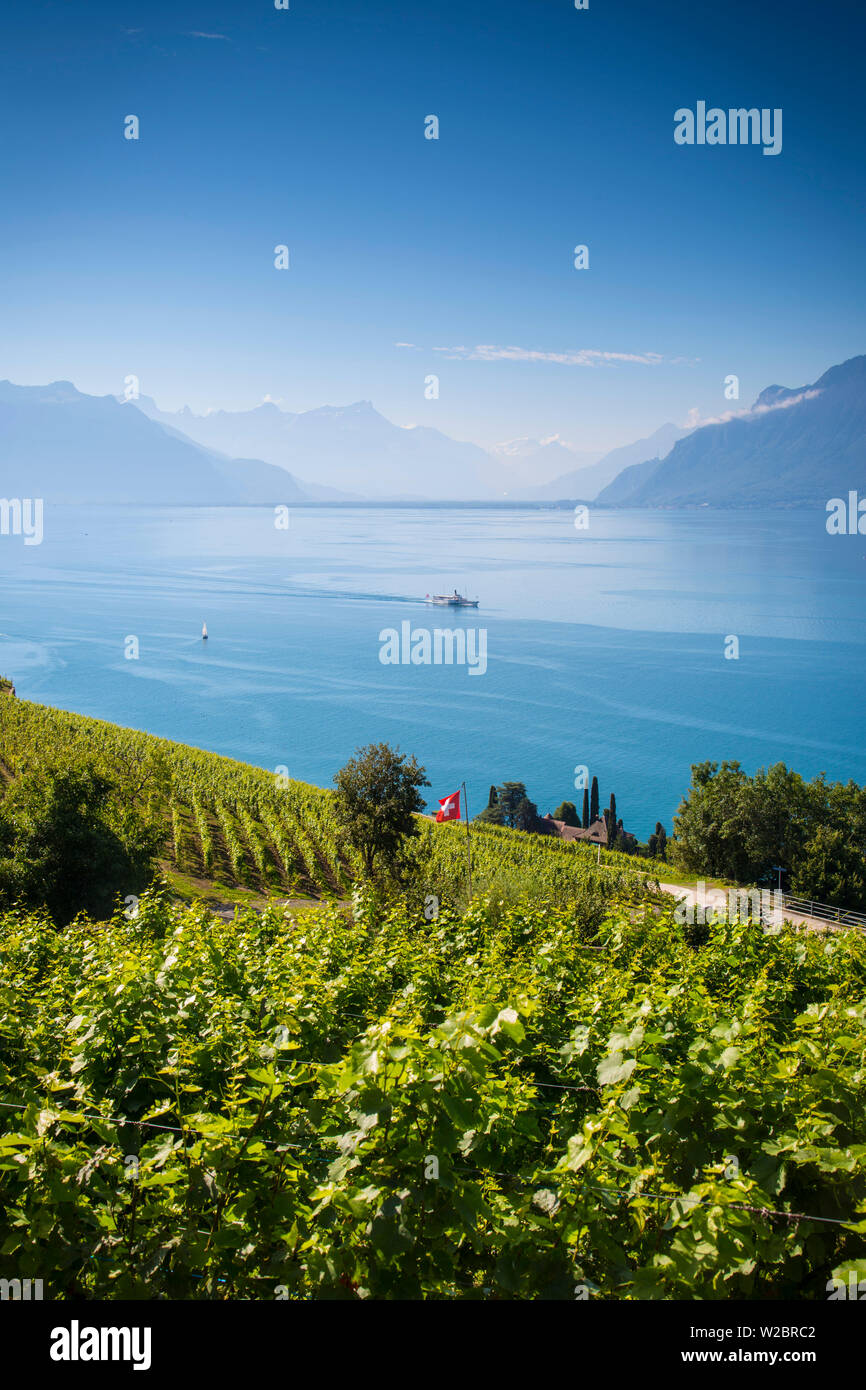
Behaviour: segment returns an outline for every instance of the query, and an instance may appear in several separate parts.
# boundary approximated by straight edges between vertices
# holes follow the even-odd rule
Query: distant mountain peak
[[[555,499],[570,498],[592,501],[619,475],[635,463],[652,457],[654,461],[665,456],[677,441],[690,431],[686,428],[667,422],[654,431],[652,435],[630,444],[618,447],[601,456],[589,456],[590,462],[581,461],[580,456],[556,443],[548,444],[536,454],[537,458],[558,450],[574,456],[581,466],[572,468],[545,485],[531,489],[526,495],[533,499]]]
[[[204,505],[273,504],[306,500],[309,495],[290,472],[252,457],[238,460],[208,449],[175,427],[147,414],[147,398],[126,401],[113,395],[95,396],[80,392],[70,382],[55,382],[41,386],[20,386],[0,382],[0,438],[3,442],[4,488],[23,494],[28,489],[59,502],[100,502]]]
[[[345,405],[333,405],[329,404],[313,408],[305,414],[322,416],[329,415],[341,415],[378,413],[375,409],[372,402],[367,400],[353,402]]]
[[[292,413],[268,398],[248,410],[215,410],[202,414],[160,411],[148,396],[135,401],[144,415],[162,427],[228,459],[262,460],[299,478],[314,477],[316,483],[304,484],[311,495],[333,499],[369,500],[414,497],[437,500],[482,499],[491,495],[491,486],[485,471],[491,461],[489,455],[477,445],[460,441],[427,426],[401,427],[380,413],[369,398]]]
[[[784,401],[792,401],[798,397],[807,398],[805,394],[851,386],[866,391],[866,355],[858,355],[828,369],[814,384],[790,388],[776,384],[766,387],[755,400],[752,409],[780,404]]]
[[[751,408],[753,410],[774,405],[791,396],[800,394],[807,388],[786,388],[776,383],[763,389],[755,400]]]
[[[535,454],[542,449],[548,449],[556,446],[556,450],[563,450],[577,455],[578,451],[570,444],[562,439],[558,432],[541,438],[519,437],[492,445],[491,452],[496,456],[507,458],[524,458]]]
[[[858,355],[828,369],[814,384],[815,389],[828,389],[850,384],[860,386],[866,390],[866,355]]]
[[[775,384],[763,389],[750,411],[702,425],[678,442],[662,462],[647,459],[624,470],[595,499],[602,504],[635,507],[823,507],[828,497],[853,489],[866,491],[866,356],[859,356],[830,368],[812,385],[789,388]]]
[[[47,404],[56,403],[67,403],[74,400],[96,399],[83,395],[70,381],[60,380],[42,385],[19,385],[9,380],[0,381],[0,391],[5,399],[14,396],[18,399],[27,399]]]

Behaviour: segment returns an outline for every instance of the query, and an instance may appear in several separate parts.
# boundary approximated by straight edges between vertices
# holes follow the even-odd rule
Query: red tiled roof
[[[571,841],[578,840],[585,840],[603,844],[607,844],[607,829],[604,819],[596,820],[587,828],[569,826],[565,822],[554,819],[549,813],[543,818],[554,826],[560,838]]]

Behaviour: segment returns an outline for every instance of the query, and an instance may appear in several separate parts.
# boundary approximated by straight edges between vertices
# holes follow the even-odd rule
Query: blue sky
[[[742,407],[772,381],[796,387],[866,347],[860,89],[865,20],[852,4],[799,9],[772,0],[711,6],[600,0],[578,13],[570,0],[292,0],[289,12],[260,0],[218,3],[75,4],[24,5],[5,18],[0,64],[4,207],[0,222],[1,376],[24,383],[63,378],[92,393],[120,392],[130,372],[163,408],[248,408],[268,395],[293,411],[367,398],[399,424],[424,423],[481,443],[558,434],[577,447],[601,452],[696,410],[705,418],[731,408],[722,395],[725,375],[739,375]],[[770,158],[757,147],[681,147],[672,141],[675,109],[708,105],[783,108],[783,152]],[[572,247],[590,246],[590,270],[573,269]],[[291,270],[274,270],[273,247],[290,246]],[[140,141],[123,139],[123,119],[140,117]],[[423,398],[427,373],[440,375],[440,399]],[[440,140],[424,140],[424,117],[440,117]]]

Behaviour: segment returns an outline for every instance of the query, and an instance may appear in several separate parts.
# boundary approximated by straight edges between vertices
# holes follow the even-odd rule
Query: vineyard
[[[748,925],[714,927],[701,944],[659,911],[612,908],[599,928],[588,927],[578,907],[492,911],[487,901],[427,923],[423,913],[381,905],[359,889],[350,921],[335,905],[297,914],[242,912],[231,922],[145,894],[137,918],[57,930],[37,915],[0,915],[0,1231],[5,1271],[45,1280],[46,1297],[222,1299],[824,1299],[829,1278],[864,1277],[866,1218],[866,941],[853,933],[828,938]]]
[[[80,917],[59,929],[46,913],[11,906],[0,912],[0,1240],[5,1276],[43,1279],[47,1299],[826,1299],[829,1279],[866,1279],[866,936],[855,932],[818,933],[756,923],[680,925],[668,899],[631,858],[494,827],[472,826],[472,895],[464,828],[420,819],[407,882],[400,891],[364,884],[337,827],[331,793],[230,760],[97,721],[6,699],[0,708],[0,775],[10,780],[34,766],[89,765],[107,775],[164,834],[163,881],[105,921]],[[256,889],[266,901],[237,909],[231,921],[176,897],[172,871]]]
[[[273,772],[105,722],[17,700],[5,700],[0,708],[0,775],[14,776],[31,766],[77,761],[104,773],[165,830],[162,863],[168,870],[269,896],[318,899],[347,898],[359,873],[358,863],[339,832],[333,812],[333,793]],[[598,868],[594,848],[474,823],[472,834],[476,886],[490,891],[518,882],[524,890],[561,901],[592,893],[598,903],[614,892],[640,894],[648,878],[630,857],[606,852]],[[457,894],[465,897],[467,882],[465,832],[458,827],[421,820],[418,850],[418,888],[444,901]]]

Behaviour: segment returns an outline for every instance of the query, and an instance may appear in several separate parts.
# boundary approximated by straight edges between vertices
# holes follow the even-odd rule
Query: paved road
[[[796,913],[788,909],[783,909],[784,920],[814,928],[836,929],[836,924],[825,919]],[[685,900],[689,905],[697,905],[699,900],[698,889],[660,882],[660,889],[681,900]],[[727,908],[727,890],[719,889],[706,889],[703,900],[704,904],[709,909]]]

